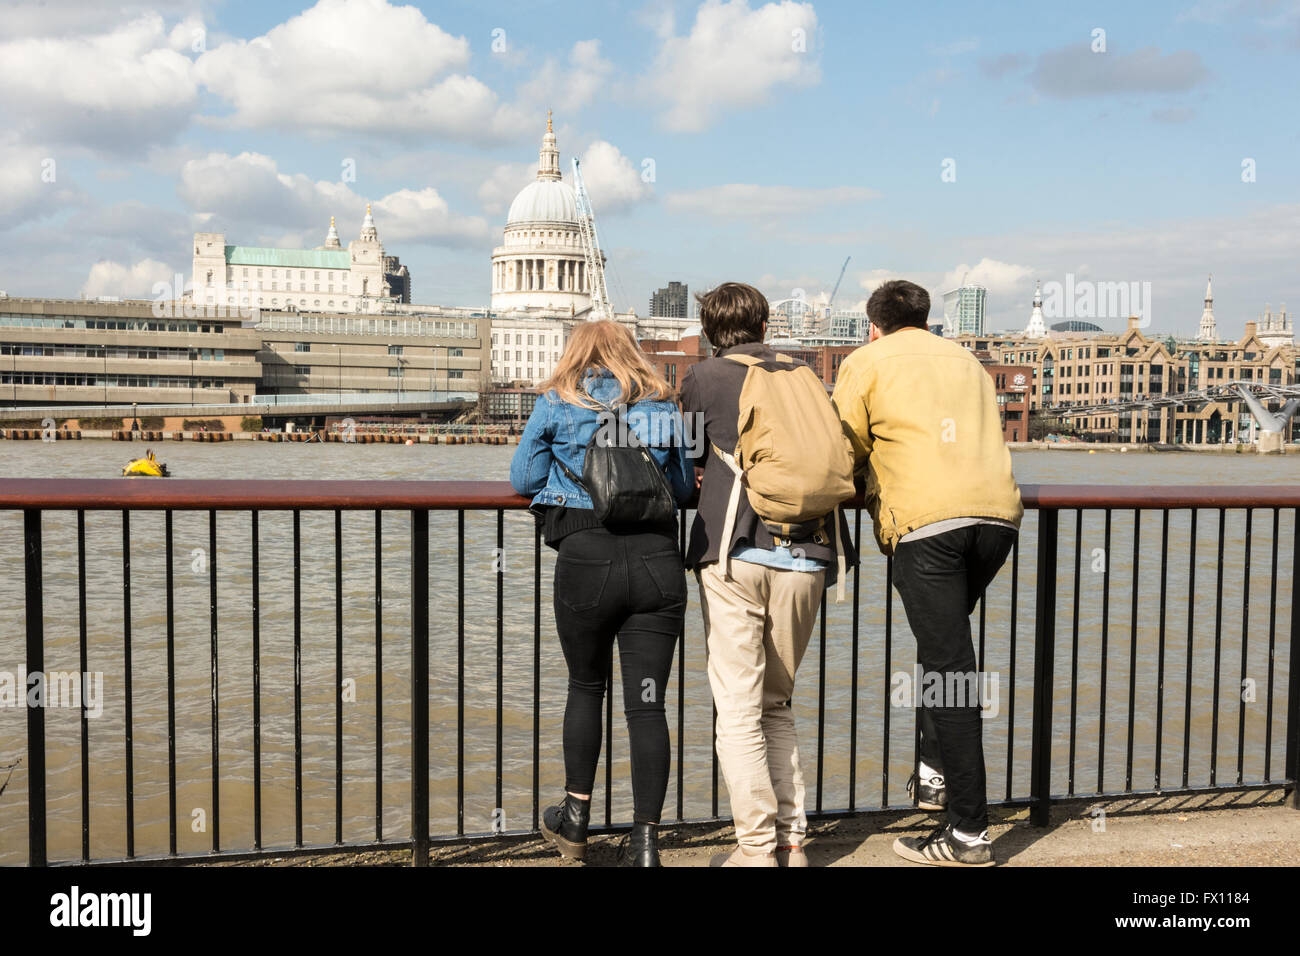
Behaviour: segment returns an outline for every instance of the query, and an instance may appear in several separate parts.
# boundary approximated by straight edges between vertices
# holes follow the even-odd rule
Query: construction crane
[[[572,161],[575,193],[579,227],[591,300],[590,321],[612,318],[613,313],[606,286],[603,257],[599,244],[594,215],[594,211],[581,174],[579,161],[575,156]]]
[[[829,319],[834,300],[846,271],[848,265],[851,260],[851,256],[847,256],[844,262],[830,297],[827,303],[825,314]]]

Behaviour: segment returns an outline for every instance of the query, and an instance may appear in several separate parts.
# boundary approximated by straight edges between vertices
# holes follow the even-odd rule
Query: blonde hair
[[[563,354],[550,378],[540,385],[542,391],[554,390],[563,401],[593,409],[605,407],[587,393],[581,384],[589,369],[604,369],[609,371],[619,383],[623,402],[630,404],[645,400],[665,400],[673,398],[674,390],[654,369],[626,327],[612,320],[587,321],[574,327]]]

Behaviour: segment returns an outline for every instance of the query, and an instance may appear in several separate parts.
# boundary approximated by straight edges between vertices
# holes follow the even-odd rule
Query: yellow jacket
[[[992,517],[1019,524],[1024,511],[1003,432],[992,379],[970,351],[923,328],[902,328],[854,351],[840,366],[833,399],[854,449],[856,470],[866,470],[866,496],[880,550],[891,555],[900,536],[930,523],[955,517]]]

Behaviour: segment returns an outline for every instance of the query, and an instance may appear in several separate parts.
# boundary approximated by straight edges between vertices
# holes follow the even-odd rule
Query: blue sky
[[[53,7],[19,0],[0,12],[0,283],[12,295],[147,295],[158,278],[189,270],[189,234],[211,228],[238,244],[319,245],[333,213],[345,242],[356,235],[368,199],[386,247],[410,267],[417,302],[479,306],[488,300],[489,261],[510,197],[530,179],[548,106],[553,107],[563,166],[583,155],[617,306],[645,312],[651,290],[675,278],[699,289],[730,278],[753,282],[774,298],[828,292],[846,255],[853,256],[836,304],[853,305],[886,277],[913,277],[937,296],[966,274],[987,286],[992,327],[1023,327],[1035,280],[1150,283],[1154,329],[1194,333],[1207,273],[1214,273],[1219,331],[1234,335],[1268,303],[1300,305],[1300,136],[1293,107],[1300,62],[1300,3],[1289,0],[1053,4],[865,3],[388,3],[383,0],[323,0],[319,3],[65,2]]]

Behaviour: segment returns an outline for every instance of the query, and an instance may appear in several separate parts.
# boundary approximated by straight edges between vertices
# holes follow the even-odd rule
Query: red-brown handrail
[[[0,479],[0,510],[34,509],[145,510],[278,510],[389,509],[393,510],[525,509],[530,500],[515,494],[507,481],[270,480],[266,479],[213,480],[120,478],[116,479]],[[1022,499],[1027,509],[1063,508],[1172,509],[1199,508],[1300,507],[1300,485],[1126,485],[1022,484]],[[861,495],[849,501],[850,506],[861,505]]]

